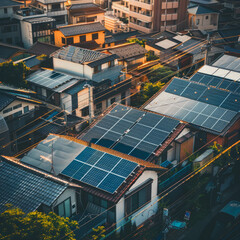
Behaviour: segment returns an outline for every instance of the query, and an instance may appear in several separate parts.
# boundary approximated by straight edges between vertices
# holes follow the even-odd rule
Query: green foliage
[[[154,83],[148,82],[150,83],[146,83],[143,88],[143,97],[144,101],[146,101],[150,98],[164,86],[166,84],[159,82]]]
[[[147,41],[143,40],[139,40],[138,38],[133,38],[126,40],[130,43],[137,43],[143,47],[145,47],[145,42]]]
[[[43,61],[47,59],[47,55],[43,54],[39,56],[37,56],[37,58],[39,61]]]
[[[154,54],[152,51],[149,51],[146,53],[147,61],[150,61],[158,59],[159,57],[155,55]]]
[[[22,62],[15,64],[11,61],[7,61],[9,62],[4,62],[0,64],[0,81],[5,84],[8,85],[10,85],[18,87],[26,87],[27,84],[26,77],[30,72],[30,68],[29,68]]]
[[[92,228],[93,232],[94,230],[94,235],[92,235],[92,239],[95,240],[100,239],[105,237],[105,234],[104,234],[106,231],[104,226],[99,226],[96,228]]]
[[[64,218],[59,216],[52,212],[45,214],[37,211],[26,214],[19,208],[14,208],[8,205],[8,209],[4,212],[0,214],[0,239],[13,240],[57,240],[63,237],[68,240],[75,240],[73,230],[77,228],[78,224],[76,221],[72,221],[68,218]]]
[[[159,68],[159,65],[157,65],[152,68],[153,69],[155,70],[151,72],[148,75],[148,77],[149,81],[153,83],[157,81],[160,81],[165,83],[169,81],[174,74],[174,73],[170,68],[161,66]]]

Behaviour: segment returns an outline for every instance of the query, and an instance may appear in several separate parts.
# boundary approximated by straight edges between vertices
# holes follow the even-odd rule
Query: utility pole
[[[211,46],[210,35],[209,32],[207,36],[207,41],[205,53],[205,62],[204,62],[206,66],[209,62],[209,51],[211,50]]]
[[[86,84],[85,83],[84,88],[88,88],[89,100],[89,124],[91,124],[93,115],[93,106],[92,91],[93,87],[89,84]]]

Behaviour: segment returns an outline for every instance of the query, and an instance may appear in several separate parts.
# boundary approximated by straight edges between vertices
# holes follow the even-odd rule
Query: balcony
[[[177,20],[178,16],[178,14],[176,13],[174,14],[170,14],[162,15],[161,17],[161,21],[166,21]]]
[[[139,0],[141,1],[135,0],[129,0],[129,5],[130,5],[142,8],[147,10],[151,10],[153,9],[153,5],[151,0]]]
[[[67,2],[67,0],[36,0],[39,2],[45,4],[58,3]]]
[[[137,24],[130,22],[129,25],[129,27],[142,32],[147,33],[151,33],[152,31],[153,30],[144,26],[141,26]]]
[[[173,9],[178,8],[179,4],[177,1],[175,2],[163,2],[162,5],[162,9]]]
[[[41,17],[46,16],[46,15],[43,10],[38,9],[36,8],[30,7],[28,8],[23,8],[18,10],[13,14],[14,18],[18,19],[19,20],[28,19],[26,18]]]
[[[64,8],[56,8],[58,9],[54,9],[48,10],[47,15],[50,17],[54,16],[67,15],[67,10]]]
[[[152,16],[144,15],[146,14],[139,13],[132,11],[131,10],[129,14],[132,18],[133,17],[141,21],[146,22],[152,22]]]
[[[175,25],[171,25],[169,26],[165,26],[167,27],[163,26],[161,27],[161,31],[169,30],[170,31],[177,31],[177,26]]]
[[[121,1],[117,2],[112,2],[112,8],[120,11],[121,12],[125,13],[126,14],[130,13],[129,12],[129,8],[123,5]]]

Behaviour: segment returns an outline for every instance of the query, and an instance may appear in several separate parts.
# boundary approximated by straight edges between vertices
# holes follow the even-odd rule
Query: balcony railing
[[[129,0],[129,5],[136,6],[134,7],[138,7],[148,10],[152,10],[153,8],[153,6],[152,1],[144,0],[139,1],[137,0]]]
[[[47,11],[49,12],[54,12],[67,10],[64,8],[55,8],[57,9],[51,9]]]
[[[129,12],[129,8],[124,6],[125,5],[122,5],[120,1],[118,2],[113,2],[112,4],[112,8],[115,9],[123,11],[123,12],[128,13]]]
[[[176,2],[163,2],[162,5],[162,9],[167,9],[178,8],[179,4],[178,1],[174,1]]]

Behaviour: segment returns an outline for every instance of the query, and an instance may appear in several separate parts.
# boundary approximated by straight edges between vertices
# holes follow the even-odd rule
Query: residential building
[[[147,111],[136,109],[119,104],[114,104],[107,109],[104,114],[100,116],[82,133],[77,137],[83,140],[92,143],[126,154],[133,157],[136,157],[145,161],[152,162],[159,165],[163,163],[167,160],[172,164],[176,164],[183,160],[194,151],[194,146],[195,136],[184,123],[172,118]]]
[[[60,49],[60,50],[52,54],[54,70],[57,71],[87,79],[92,81],[91,84],[94,85],[94,91],[93,95],[94,101],[94,106],[95,110],[98,114],[103,111],[111,104],[116,101],[119,102],[123,99],[127,98],[126,103],[127,105],[130,100],[128,97],[130,95],[130,91],[131,81],[125,82],[121,83],[122,80],[125,80],[125,75],[122,71],[122,66],[118,64],[118,56],[114,54],[108,54],[95,51],[72,46],[68,46],[68,47]],[[88,112],[88,109],[85,110]]]
[[[151,163],[102,147],[71,137],[58,135],[49,135],[46,139],[40,143],[25,156],[21,160],[20,162],[42,170],[48,173],[54,173],[57,178],[64,179],[68,182],[71,178],[72,183],[78,185],[81,189],[80,194],[76,195],[76,203],[79,215],[75,218],[80,221],[84,218],[88,218],[88,214],[99,214],[98,219],[95,225],[113,224],[116,223],[116,228],[120,228],[126,221],[119,221],[127,216],[134,217],[133,222],[138,226],[151,217],[157,210],[157,204],[150,205],[156,201],[158,192],[158,174],[166,171],[166,169]],[[82,233],[81,237],[85,236],[93,226],[86,225],[83,229],[78,229]],[[53,162],[49,161],[43,159],[53,159]],[[51,149],[53,149],[53,155],[51,156]],[[146,211],[143,210],[148,207]]]
[[[198,146],[205,144],[213,139],[223,146],[227,146],[232,144],[239,139],[239,126],[240,128],[239,111],[240,106],[239,104],[240,98],[239,91],[240,87],[239,82],[240,76],[239,69],[240,63],[239,58],[226,55],[220,58],[211,66],[205,65],[195,74],[188,80],[174,77],[170,83],[150,100],[145,104],[144,108],[162,114],[173,117],[182,121],[188,122],[194,131],[198,131],[197,136]]]
[[[189,20],[188,25],[190,29],[195,29],[207,31],[211,31],[216,30],[218,29],[218,25],[219,13],[213,10],[207,8],[200,5],[195,5],[197,6],[192,6],[188,8],[188,10]]]
[[[125,44],[119,45],[113,47],[107,48],[104,50],[112,54],[116,54],[119,58],[118,59],[119,64],[123,65],[126,69],[127,68],[135,66],[140,65],[146,62],[146,56],[147,50],[141,46],[137,43],[129,43]]]
[[[176,31],[183,30],[187,23],[187,7],[188,1],[184,0],[177,0],[171,1],[159,0],[124,0],[122,1],[113,3],[112,8],[114,13],[117,17],[124,18],[129,18],[129,28],[137,30],[146,33],[150,33],[156,31],[160,31],[169,30]]]
[[[48,17],[53,18],[57,21],[56,22],[57,25],[62,24],[66,24],[67,22],[67,11],[66,7],[67,3],[67,0],[33,0],[32,3],[32,5],[36,8],[41,9]]]
[[[1,157],[0,174],[1,187],[0,192],[1,196],[0,201],[0,213],[4,212],[7,208],[6,204],[12,204],[13,207],[17,207],[23,210],[26,214],[33,211],[38,211],[48,213],[51,211],[63,217],[70,217],[76,213],[76,190],[80,187],[65,180],[60,179],[44,172],[25,165],[9,157]]]
[[[23,4],[14,1],[8,0],[3,0],[1,1],[0,2],[0,42],[17,45],[21,46],[22,42],[21,39],[21,35],[20,24],[18,20],[14,19],[13,18],[13,13],[20,8]]]
[[[83,87],[89,82],[86,79],[50,70],[46,69],[42,69],[30,75],[27,80],[31,88],[37,93],[37,97],[58,107],[65,110],[69,113],[77,116],[82,117],[86,116],[85,109],[90,103],[93,104],[92,95],[92,88],[91,91],[91,99],[89,104],[89,89]]]
[[[7,155],[11,152],[10,147],[10,145],[7,146],[3,148],[4,147],[1,147],[6,145],[10,142],[10,138],[9,129],[5,120],[3,117],[3,116],[0,115],[0,145],[1,146],[0,153],[2,155]]]
[[[99,22],[102,24],[104,24],[104,13],[106,12],[97,5],[93,3],[89,3],[75,4],[72,3],[71,5],[67,7],[68,15],[68,24],[86,23],[93,22]]]
[[[54,31],[54,37],[55,45],[59,47],[70,45],[83,45],[87,43],[91,44],[96,48],[103,45],[105,40],[105,29],[101,23],[97,22],[93,22],[95,23],[75,24],[69,25],[61,27]]]
[[[48,43],[42,42],[37,41],[37,42],[34,43],[27,51],[28,53],[33,54],[38,56],[43,55],[45,55],[49,57],[52,53],[60,49],[56,46]]]
[[[53,42],[53,36],[52,31],[55,27],[56,26],[55,19],[53,18],[49,18],[45,13],[44,15],[44,11],[34,8],[23,8],[15,12],[13,16],[20,21],[21,29],[22,41],[25,48],[30,48],[35,42],[39,41],[49,43]]]

